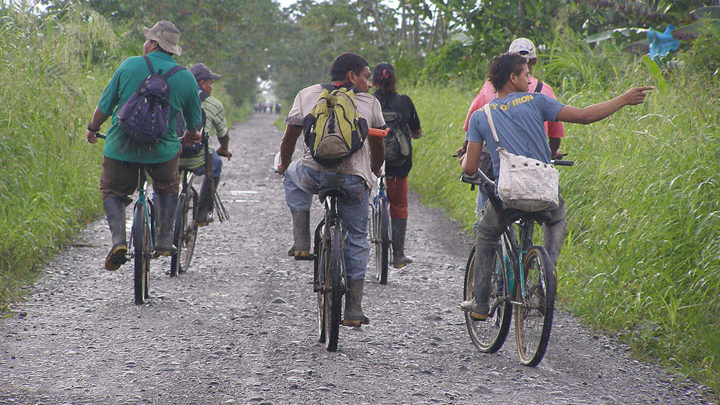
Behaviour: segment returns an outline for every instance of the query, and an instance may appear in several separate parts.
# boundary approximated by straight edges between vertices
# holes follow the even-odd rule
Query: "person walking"
[[[178,162],[181,148],[179,140],[175,133],[175,120],[178,113],[182,110],[187,130],[181,141],[187,144],[198,142],[201,136],[197,129],[201,126],[202,115],[196,80],[190,72],[179,67],[172,57],[182,55],[182,49],[179,45],[180,32],[175,25],[168,21],[159,21],[151,28],[143,27],[143,33],[146,39],[143,48],[143,56],[131,57],[123,61],[104,90],[97,107],[87,128],[86,139],[91,144],[97,143],[97,133],[107,118],[112,117],[103,151],[103,158],[100,185],[104,209],[112,237],[112,247],[105,261],[105,269],[116,270],[126,261],[127,247],[125,223],[125,208],[132,201],[128,196],[133,194],[137,185],[140,170],[146,170],[152,179],[154,188],[158,195],[158,235],[155,245],[155,251],[157,255],[169,256],[174,252],[173,231],[179,186]],[[157,75],[173,72],[166,80],[169,86],[169,99],[170,113],[167,128],[155,143],[150,144],[139,142],[128,135],[119,125],[118,113],[151,73],[151,67]]]
[[[412,262],[411,258],[405,255],[405,243],[408,215],[408,176],[412,167],[412,139],[417,139],[423,136],[419,118],[410,96],[397,94],[397,79],[393,65],[383,62],[373,68],[372,79],[375,90],[374,94],[381,104],[386,123],[391,129],[393,133],[388,136],[385,141],[386,150],[385,169],[388,199],[390,203],[390,210],[392,237],[393,264],[395,268],[401,268]]]

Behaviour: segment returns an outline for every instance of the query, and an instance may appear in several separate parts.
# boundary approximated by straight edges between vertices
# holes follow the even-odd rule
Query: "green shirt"
[[[204,101],[203,99],[201,106],[206,115],[206,121],[205,128],[209,137],[215,136],[224,137],[228,130],[224,113],[224,108],[221,102],[216,98],[212,96],[208,96]],[[203,166],[204,162],[204,152],[200,152],[194,155],[180,158],[180,167],[187,169],[196,169]]]
[[[156,144],[142,144],[134,141],[124,134],[118,125],[118,119],[117,115],[120,109],[138,88],[142,82],[150,73],[146,63],[140,55],[126,59],[115,72],[105,89],[98,104],[100,111],[107,116],[112,116],[111,126],[108,131],[104,149],[104,156],[123,161],[139,163],[160,163],[169,161],[176,156],[180,148],[180,144],[175,132],[175,122],[178,112],[182,110],[187,128],[197,128],[201,123],[201,110],[196,81],[193,75],[187,70],[178,71],[167,80],[171,88],[169,96],[171,111],[168,129]],[[177,65],[171,55],[156,50],[148,55],[156,74],[162,74]]]

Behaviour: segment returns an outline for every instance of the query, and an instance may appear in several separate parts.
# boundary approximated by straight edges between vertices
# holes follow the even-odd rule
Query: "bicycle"
[[[521,363],[528,366],[535,366],[540,363],[547,349],[552,326],[556,288],[556,278],[555,269],[544,246],[533,245],[534,224],[543,224],[551,218],[549,212],[541,212],[531,213],[512,210],[504,212],[510,216],[506,221],[507,227],[501,236],[500,241],[495,253],[495,267],[491,274],[489,312],[487,320],[476,320],[469,313],[465,313],[465,321],[472,343],[481,353],[495,353],[501,348],[508,334],[511,320],[514,312],[516,345]],[[503,211],[502,204],[495,192],[495,183],[486,176],[482,171],[478,170],[478,176],[470,177],[463,173],[461,181],[472,184],[472,190],[477,185],[481,186],[498,213]],[[476,250],[474,245],[466,265],[463,296],[465,300],[470,300],[474,297],[473,284]],[[551,164],[573,166],[573,161],[555,160]]]
[[[138,181],[136,189],[138,196],[133,208],[133,219],[128,246],[129,258],[134,260],[134,300],[136,305],[141,305],[147,302],[149,298],[149,273],[150,269],[149,262],[154,256],[155,224],[156,216],[154,204],[151,199],[147,198],[146,187],[147,179],[147,175],[143,167],[139,172]],[[96,133],[97,138],[105,139],[107,135],[100,133]]]
[[[391,243],[391,223],[389,215],[389,201],[385,189],[385,175],[378,176],[378,194],[374,197],[370,207],[371,211],[369,232],[370,240],[374,247],[376,268],[377,272],[376,277],[380,284],[387,284],[387,280],[389,263],[389,258]]]
[[[342,299],[346,289],[346,279],[343,248],[344,237],[341,222],[337,208],[338,198],[342,198],[344,192],[338,187],[326,187],[319,191],[318,196],[325,209],[324,215],[315,229],[313,253],[314,270],[313,291],[317,293],[318,319],[318,327],[319,341],[326,344],[326,350],[333,352],[337,350],[342,312]]]
[[[195,220],[198,212],[199,194],[193,185],[194,178],[199,174],[193,170],[181,169],[182,185],[179,196],[175,221],[173,242],[176,247],[176,251],[171,257],[171,264],[170,277],[187,272],[191,263],[197,238],[198,226]],[[209,148],[209,137],[203,128],[202,142],[205,161],[203,167],[203,173],[209,181],[214,181]],[[216,191],[213,196],[213,202],[219,221],[223,222],[230,218]]]

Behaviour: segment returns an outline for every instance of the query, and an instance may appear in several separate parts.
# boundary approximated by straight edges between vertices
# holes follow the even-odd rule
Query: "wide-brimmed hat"
[[[180,32],[174,24],[168,21],[158,21],[152,28],[143,27],[142,30],[146,39],[156,41],[163,50],[174,55],[179,56],[182,54],[182,48],[178,45],[180,36]]]
[[[513,53],[518,53],[523,56],[529,61],[533,59],[537,59],[535,47],[532,41],[526,38],[516,38],[510,45],[508,52]]]
[[[198,63],[191,66],[187,69],[195,76],[196,81],[205,80],[209,79],[214,81],[218,80],[221,76],[213,72],[203,63]]]

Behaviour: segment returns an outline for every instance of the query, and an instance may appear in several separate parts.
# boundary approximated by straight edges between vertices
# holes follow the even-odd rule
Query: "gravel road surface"
[[[423,206],[415,195],[411,196],[407,252],[416,262],[402,270],[391,269],[388,285],[377,285],[368,269],[364,308],[372,323],[364,328],[342,328],[338,353],[327,352],[315,335],[316,314],[310,262],[297,262],[285,256],[293,239],[281,179],[269,170],[282,134],[271,125],[278,115],[254,115],[247,123],[234,127],[231,134],[233,159],[225,164],[220,193],[232,220],[200,229],[195,259],[189,272],[177,278],[168,277],[169,261],[162,258],[151,262],[151,301],[139,307],[133,304],[131,262],[115,272],[103,271],[103,261],[111,242],[104,219],[91,223],[72,243],[47,264],[43,277],[27,290],[25,300],[0,322],[0,404],[300,404],[313,403],[344,404],[510,404],[606,404],[651,403],[678,404],[714,403],[717,397],[685,379],[665,373],[661,367],[631,359],[628,347],[585,329],[568,313],[556,312],[549,349],[542,363],[534,369],[519,365],[511,334],[502,350],[489,356],[478,353],[469,340],[460,309],[464,267],[469,247],[468,237],[439,210]],[[320,214],[319,205],[310,220],[316,224]]]

